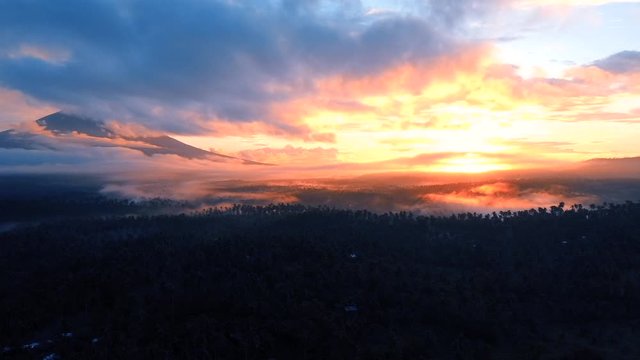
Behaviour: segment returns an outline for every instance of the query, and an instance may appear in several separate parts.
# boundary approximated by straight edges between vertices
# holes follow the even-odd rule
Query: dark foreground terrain
[[[640,202],[620,205],[557,207],[515,213],[507,212],[487,216],[470,214],[442,218],[416,217],[406,213],[379,215],[361,211],[348,211],[287,205],[260,207],[238,206],[224,211],[212,210],[193,215],[119,217],[51,220],[35,226],[11,229],[0,234],[0,359],[498,359],[640,359]]]

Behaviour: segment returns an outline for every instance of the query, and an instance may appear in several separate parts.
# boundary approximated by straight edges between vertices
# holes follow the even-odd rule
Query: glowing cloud
[[[250,176],[303,178],[311,175],[336,176],[359,173],[416,171],[470,174],[557,166],[599,157],[628,157],[638,155],[636,134],[640,133],[640,55],[633,45],[586,59],[583,53],[567,59],[556,59],[563,45],[557,44],[540,65],[536,59],[508,58],[501,43],[518,42],[526,49],[543,33],[550,37],[544,10],[532,9],[560,5],[573,9],[595,6],[593,16],[614,20],[634,4],[604,1],[478,1],[378,2],[309,1],[287,2],[186,1],[179,4],[149,1],[69,1],[64,4],[39,4],[20,0],[0,3],[0,20],[6,30],[0,44],[0,112],[3,129],[16,129],[22,137],[37,136],[59,152],[80,147],[123,148],[161,156],[139,160],[160,168],[176,159],[139,139],[169,135],[206,153],[209,149],[250,161],[279,165],[258,170],[223,164],[226,179],[246,172]],[[85,133],[47,134],[32,121],[60,108],[102,119],[119,137],[98,138]],[[620,22],[622,30],[603,24],[603,35],[622,34],[635,25]],[[117,151],[121,162],[134,161],[135,151]],[[200,160],[186,161],[179,168],[205,169]],[[518,33],[508,33],[510,20],[521,22]],[[99,150],[89,162],[105,160]],[[506,22],[492,25],[493,16],[501,16]],[[566,25],[558,21],[557,34]]]

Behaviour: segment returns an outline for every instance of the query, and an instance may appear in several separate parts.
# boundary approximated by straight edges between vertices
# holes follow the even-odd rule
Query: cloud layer
[[[370,75],[399,64],[416,62],[458,50],[454,40],[440,31],[426,18],[399,15],[373,19],[362,13],[363,9],[354,2],[310,1],[255,2],[215,1],[126,1],[72,0],[61,2],[37,2],[19,0],[0,3],[0,50],[0,84],[61,107],[104,117],[141,121],[163,130],[195,133],[210,130],[207,119],[223,119],[233,121],[265,120],[288,131],[302,131],[269,116],[268,105],[313,90],[313,80],[337,74],[360,76]],[[464,13],[466,5],[452,7],[444,2],[434,1],[431,7],[434,19],[446,18],[449,23]]]

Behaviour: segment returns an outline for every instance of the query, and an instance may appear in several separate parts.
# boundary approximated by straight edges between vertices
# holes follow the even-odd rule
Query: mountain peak
[[[102,121],[95,120],[88,117],[65,113],[60,111],[46,116],[35,121],[37,124],[45,129],[50,131],[57,135],[64,134],[68,134],[74,132],[96,137],[101,137],[112,138],[116,136],[111,130],[107,129]]]

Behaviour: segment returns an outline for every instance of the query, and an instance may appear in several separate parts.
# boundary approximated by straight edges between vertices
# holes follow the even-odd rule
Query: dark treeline
[[[68,359],[541,359],[639,359],[640,351],[640,203],[557,206],[526,211],[429,217],[403,213],[381,214],[294,205],[246,206],[206,210],[193,215],[90,218],[49,222],[0,234],[0,357],[11,359],[51,358]]]
[[[62,196],[51,195],[35,199],[13,198],[0,198],[0,222],[36,222],[44,220],[85,217],[90,216],[141,215],[162,214],[188,211],[198,207],[185,201],[178,201],[170,199],[154,198],[137,201],[121,198],[109,197],[98,194],[84,194],[83,196],[75,197],[66,195]]]

